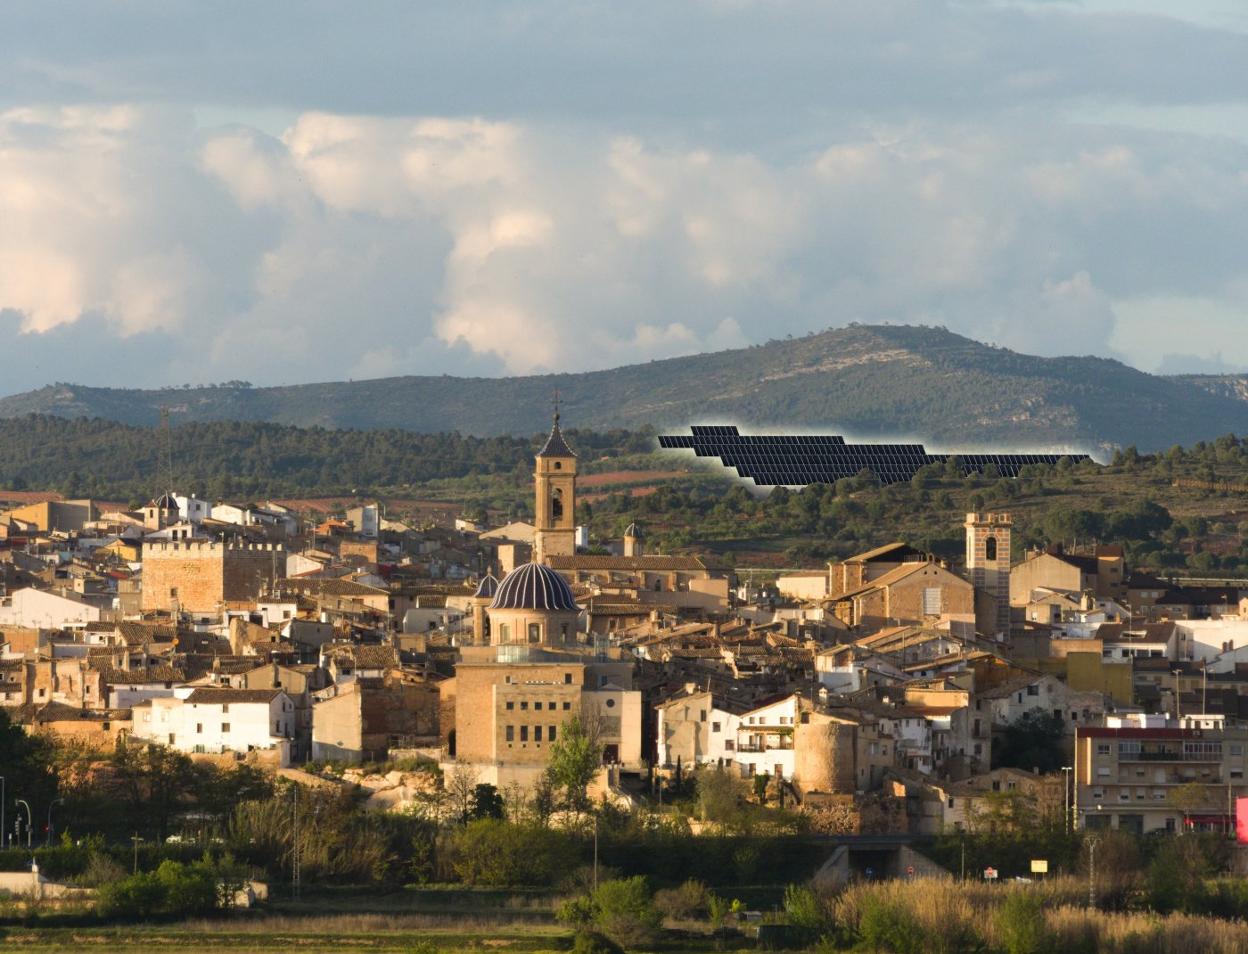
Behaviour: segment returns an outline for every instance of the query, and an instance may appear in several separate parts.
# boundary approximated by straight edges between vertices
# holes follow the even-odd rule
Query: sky
[[[748,344],[858,322],[925,323],[1035,355],[1100,354],[1161,373],[1248,371],[1248,6],[1231,0],[639,0],[411,3],[6,0],[0,21],[0,395],[58,382],[139,387],[246,379],[258,385],[413,374],[496,375],[590,370]]]

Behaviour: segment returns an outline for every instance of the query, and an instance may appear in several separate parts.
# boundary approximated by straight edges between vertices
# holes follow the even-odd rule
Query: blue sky
[[[495,374],[600,368],[864,321],[924,322],[1032,353],[1112,355],[1149,371],[1248,370],[1243,334],[1248,271],[1248,8],[1218,1],[1092,0],[1069,2],[706,0],[702,2],[344,3],[40,2],[0,6],[0,347],[8,351],[0,394],[61,380],[118,386],[247,379],[259,384],[417,373]]]

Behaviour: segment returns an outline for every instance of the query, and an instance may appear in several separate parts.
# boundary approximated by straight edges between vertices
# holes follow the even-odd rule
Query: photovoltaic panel
[[[921,467],[936,463],[945,464],[956,458],[961,475],[982,474],[992,468],[1002,477],[1017,477],[1021,468],[1031,464],[1054,465],[1064,458],[1077,462],[1089,459],[1087,455],[1037,454],[928,454],[922,444],[848,444],[840,435],[740,435],[734,425],[693,425],[690,435],[666,435],[658,437],[660,448],[692,450],[697,457],[718,457],[723,464],[759,485],[799,486],[815,482],[830,482],[867,472],[884,484],[910,480]]]

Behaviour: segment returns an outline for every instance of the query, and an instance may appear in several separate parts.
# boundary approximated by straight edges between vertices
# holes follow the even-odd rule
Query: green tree
[[[655,905],[645,877],[638,876],[604,882],[593,893],[591,899],[594,911],[594,925],[606,936],[626,949],[652,943],[658,936],[662,927],[662,916]]]
[[[1058,771],[1063,763],[1063,742],[1065,726],[1060,717],[1045,711],[1034,709],[1026,712],[1007,725],[999,744],[994,744],[992,751],[993,768],[1010,767],[1028,770],[1036,769],[1042,773]]]
[[[557,740],[550,745],[550,759],[548,765],[550,777],[555,786],[563,791],[567,804],[576,811],[583,811],[588,807],[587,788],[597,773],[601,764],[602,747],[597,738],[582,721],[579,716],[574,716],[561,726]]]

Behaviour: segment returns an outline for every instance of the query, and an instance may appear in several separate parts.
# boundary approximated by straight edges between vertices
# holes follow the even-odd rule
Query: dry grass
[[[1248,923],[1177,914],[1166,916],[1147,913],[1113,913],[1086,909],[1087,882],[1077,878],[1056,878],[1041,883],[991,885],[975,882],[962,883],[952,879],[928,879],[853,885],[843,890],[833,903],[834,918],[842,926],[856,932],[868,908],[874,905],[908,913],[930,938],[930,950],[961,950],[968,936],[980,939],[991,949],[1001,950],[1005,940],[996,914],[1009,893],[1024,891],[1038,895],[1051,938],[1049,949],[1074,954],[1093,951],[1120,954],[1243,954],[1248,951]]]

